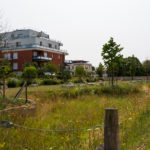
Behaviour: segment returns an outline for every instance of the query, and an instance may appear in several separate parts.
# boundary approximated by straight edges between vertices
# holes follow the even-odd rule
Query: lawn
[[[127,94],[116,94],[106,94],[101,93],[97,94],[94,93],[90,94],[84,94],[74,97],[65,98],[59,93],[62,91],[59,85],[55,86],[49,86],[29,87],[29,98],[36,101],[37,105],[36,110],[20,110],[1,113],[1,120],[9,120],[17,124],[33,128],[44,129],[60,130],[85,128],[84,130],[63,132],[46,132],[30,130],[22,128],[0,128],[0,149],[19,150],[23,149],[24,150],[75,150],[95,150],[98,145],[103,143],[103,127],[96,127],[93,129],[86,128],[97,125],[100,125],[104,123],[104,108],[111,107],[118,108],[119,112],[120,131],[121,145],[121,150],[136,150],[144,150],[150,149],[149,127],[150,123],[150,108],[149,110],[150,102],[149,87],[145,84],[136,84],[136,87],[140,87],[140,89],[144,89],[144,92],[131,93]],[[19,88],[13,88],[11,89],[7,89],[7,97],[13,97]],[[59,91],[58,96],[54,99],[51,94],[49,94],[53,91]],[[24,93],[20,96],[24,98]],[[131,84],[126,85],[131,87]],[[96,88],[94,87],[87,87],[90,88]]]

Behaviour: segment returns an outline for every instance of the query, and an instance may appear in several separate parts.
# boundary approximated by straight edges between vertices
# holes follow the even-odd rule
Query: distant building
[[[92,66],[89,62],[88,64],[88,61],[80,60],[66,60],[65,63],[65,68],[69,70],[70,70],[70,71],[73,75],[75,72],[76,67],[79,66],[84,66],[82,67],[86,70],[84,71],[90,71],[88,72],[92,71]]]
[[[52,62],[58,65],[58,66],[62,66],[64,65],[65,57],[68,53],[65,51],[60,49],[60,46],[64,46],[63,45],[60,41],[56,41],[49,38],[49,35],[44,33],[45,32],[39,32],[29,29],[26,29],[22,30],[17,30],[10,32],[5,33],[1,33],[0,35],[4,35],[4,37],[1,42],[2,43],[0,47],[0,60],[6,59],[9,60],[13,69],[13,71],[17,72],[21,71],[23,64],[27,62],[37,62],[38,66],[40,67],[46,62]]]

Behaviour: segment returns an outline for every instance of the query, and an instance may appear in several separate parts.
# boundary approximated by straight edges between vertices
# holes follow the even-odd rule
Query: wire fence
[[[13,127],[26,129],[31,130],[43,132],[66,132],[77,131],[88,130],[92,129],[96,129],[100,127],[104,127],[103,123],[102,125],[97,125],[89,127],[82,128],[68,129],[60,129],[56,130],[52,129],[47,129],[33,128],[25,126],[19,125],[20,124],[15,124],[9,121],[0,121],[0,126],[4,128],[9,128]]]
[[[147,132],[148,127],[150,124],[147,123],[146,120],[150,119],[150,110],[146,110],[148,111],[142,113],[137,119],[129,118],[126,120],[117,124],[120,130],[118,136],[120,133],[121,142],[121,146],[123,150],[131,149],[135,149],[137,140],[141,138],[141,140],[145,145],[147,144],[146,141],[142,141],[143,136],[142,134],[146,132]],[[97,132],[104,132],[105,128],[112,128],[108,125],[104,124],[99,124],[91,126],[80,128],[75,128],[57,129],[48,129],[36,128],[23,125],[8,121],[0,121],[0,127],[5,128],[23,129],[24,130],[35,131],[33,134],[36,134],[37,131],[37,136],[41,136],[42,139],[45,135],[39,132],[52,133],[61,133],[59,134],[64,135],[68,134],[70,137],[70,134],[76,138],[75,132],[81,131],[82,134],[86,133],[90,136],[85,138],[89,138],[89,146],[90,144],[92,145],[94,144],[94,140],[101,140],[101,142],[102,144],[105,138],[105,134],[101,133],[100,136],[102,136],[101,139],[99,138],[96,139],[96,136]],[[144,145],[142,145],[136,146],[140,148]],[[23,133],[25,131],[19,130],[21,131],[18,131]],[[143,148],[143,150],[145,149],[147,148]],[[86,131],[84,132],[83,133],[82,131]],[[44,136],[42,137],[41,135],[42,135]],[[87,142],[86,140],[85,144]],[[92,146],[94,147],[93,149],[96,147]],[[87,131],[92,131],[90,132]],[[109,131],[112,132],[114,131]],[[113,133],[109,134],[110,135]],[[94,134],[96,135],[91,135]],[[118,149],[113,149],[116,150]],[[31,134],[33,133],[29,133]],[[45,140],[41,140],[43,141]],[[57,142],[56,144],[58,144]],[[36,138],[36,135],[35,136]],[[90,142],[91,141],[93,142]]]

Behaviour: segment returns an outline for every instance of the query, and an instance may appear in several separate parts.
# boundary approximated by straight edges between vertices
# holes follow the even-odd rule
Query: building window
[[[37,56],[37,52],[34,52],[33,55],[35,58]]]
[[[58,55],[58,59],[60,59],[60,55]]]
[[[44,52],[44,57],[47,57],[47,52]]]
[[[11,38],[13,39],[14,38],[14,34],[11,34]]]
[[[17,47],[21,46],[21,42],[16,42],[16,47]]]
[[[13,59],[18,59],[18,53],[13,53]]]
[[[40,46],[42,46],[42,42],[40,42]]]
[[[18,68],[18,63],[13,63],[13,70],[17,70]]]
[[[57,45],[55,45],[55,49],[57,49]]]
[[[23,34],[18,34],[17,37],[19,38],[23,37]]]
[[[4,56],[6,60],[7,59],[10,60],[11,58],[11,57],[10,53],[6,53]]]
[[[48,43],[50,44],[48,44],[49,48],[52,48],[52,44]]]

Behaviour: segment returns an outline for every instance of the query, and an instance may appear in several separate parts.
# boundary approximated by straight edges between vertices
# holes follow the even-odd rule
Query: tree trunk
[[[26,84],[25,93],[26,99],[25,103],[29,102],[28,101],[27,88],[27,82]]]
[[[112,78],[111,82],[113,87],[114,83],[114,72],[112,67],[112,76],[111,74],[112,77],[111,80]]]
[[[5,78],[3,78],[3,99],[5,99]]]

